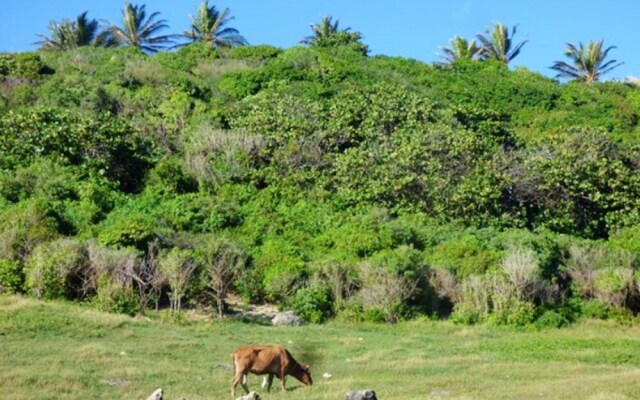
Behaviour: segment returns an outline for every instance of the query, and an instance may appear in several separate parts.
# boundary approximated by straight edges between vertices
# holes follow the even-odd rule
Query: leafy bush
[[[23,270],[23,267],[20,262],[0,258],[0,293],[9,293],[9,294],[22,292],[24,289],[25,278]]]
[[[113,279],[107,275],[103,275],[98,279],[97,295],[92,299],[92,303],[99,309],[103,311],[125,314],[133,316],[140,311],[139,300],[138,295],[131,286],[125,285]]]
[[[72,239],[60,239],[55,241],[41,244],[37,246],[27,260],[25,266],[26,286],[29,291],[38,298],[53,299],[67,298],[72,299],[81,297],[82,287],[82,280],[81,275],[88,263],[88,256],[85,246],[81,243]]]
[[[53,213],[49,204],[40,199],[30,199],[5,208],[0,217],[0,259],[24,261],[39,244],[52,240],[58,236],[58,224],[56,220],[52,215]]]
[[[534,326],[539,329],[548,328],[559,328],[567,326],[569,322],[563,315],[558,312],[554,310],[546,310],[543,314],[536,319],[534,323]]]
[[[49,72],[42,61],[39,54],[34,52],[26,52],[22,53],[16,53],[12,54],[8,53],[0,54],[0,75],[10,76],[29,79],[37,79],[43,72]]]
[[[330,297],[330,291],[326,288],[301,288],[294,295],[285,302],[285,307],[291,307],[294,312],[306,321],[313,323],[321,323],[326,321],[332,310],[332,303]]]
[[[230,49],[226,54],[229,58],[236,59],[247,59],[266,60],[277,57],[281,52],[281,50],[275,47],[268,45],[259,45],[255,46],[241,46],[234,48]]]

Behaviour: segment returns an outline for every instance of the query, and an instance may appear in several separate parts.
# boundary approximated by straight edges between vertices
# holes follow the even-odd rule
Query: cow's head
[[[298,378],[300,381],[306,385],[312,385],[312,380],[311,376],[310,367],[309,365],[303,365],[305,366],[301,366],[301,367]]]

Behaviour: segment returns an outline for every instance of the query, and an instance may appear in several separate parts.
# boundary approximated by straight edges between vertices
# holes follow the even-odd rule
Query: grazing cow
[[[286,392],[285,383],[285,379],[288,374],[297,379],[305,385],[312,385],[312,379],[308,365],[302,366],[295,360],[289,351],[282,347],[276,346],[270,346],[250,345],[237,348],[232,354],[234,370],[234,376],[232,380],[232,396],[235,396],[236,384],[241,383],[246,393],[249,393],[247,381],[247,374],[250,372],[257,375],[261,375],[268,374],[267,385],[267,389],[269,392],[275,375],[281,380],[281,389]]]

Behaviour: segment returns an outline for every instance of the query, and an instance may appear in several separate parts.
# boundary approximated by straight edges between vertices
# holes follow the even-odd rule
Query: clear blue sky
[[[323,16],[328,15],[338,19],[341,27],[361,32],[373,55],[380,54],[413,58],[427,62],[438,61],[436,54],[455,35],[472,38],[497,20],[508,26],[519,25],[515,41],[529,40],[518,57],[512,62],[512,67],[522,66],[549,76],[555,75],[548,67],[556,60],[566,60],[563,54],[567,42],[577,43],[600,39],[605,39],[605,46],[614,45],[618,47],[609,53],[610,58],[626,63],[604,77],[608,79],[623,79],[630,76],[640,76],[640,0],[510,0],[444,0],[440,1],[418,0],[399,0],[388,2],[365,0],[228,0],[221,2],[210,0],[218,9],[228,7],[235,18],[231,23],[252,44],[268,44],[283,48],[295,46],[301,38],[310,34],[309,24],[319,22]],[[0,0],[0,52],[15,52],[35,49],[36,33],[48,34],[48,21],[75,17],[86,9],[90,18],[107,19],[119,25],[123,0]],[[200,0],[156,0],[140,1],[130,0],[135,4],[146,4],[148,12],[159,11],[171,28],[165,33],[181,33],[189,28],[189,15],[195,13]]]

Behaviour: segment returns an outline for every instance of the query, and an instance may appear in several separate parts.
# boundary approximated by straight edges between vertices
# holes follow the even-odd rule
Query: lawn
[[[281,393],[276,383],[271,394],[263,393],[255,376],[249,376],[249,385],[266,399],[341,399],[348,390],[373,388],[381,399],[634,399],[640,395],[640,328],[599,321],[580,322],[568,328],[533,331],[520,331],[483,326],[466,327],[439,321],[413,321],[390,326],[382,325],[333,323],[298,327],[274,327],[231,320],[174,322],[155,316],[134,318],[103,313],[81,306],[65,303],[47,303],[16,296],[0,296],[0,398],[13,400],[44,399],[144,399],[159,386],[165,390],[165,399],[230,399],[230,354],[236,346],[252,343],[279,344],[288,347],[299,362],[312,364],[314,386],[306,387],[291,377],[287,380],[288,393]],[[325,371],[333,375],[329,380],[322,377]]]

